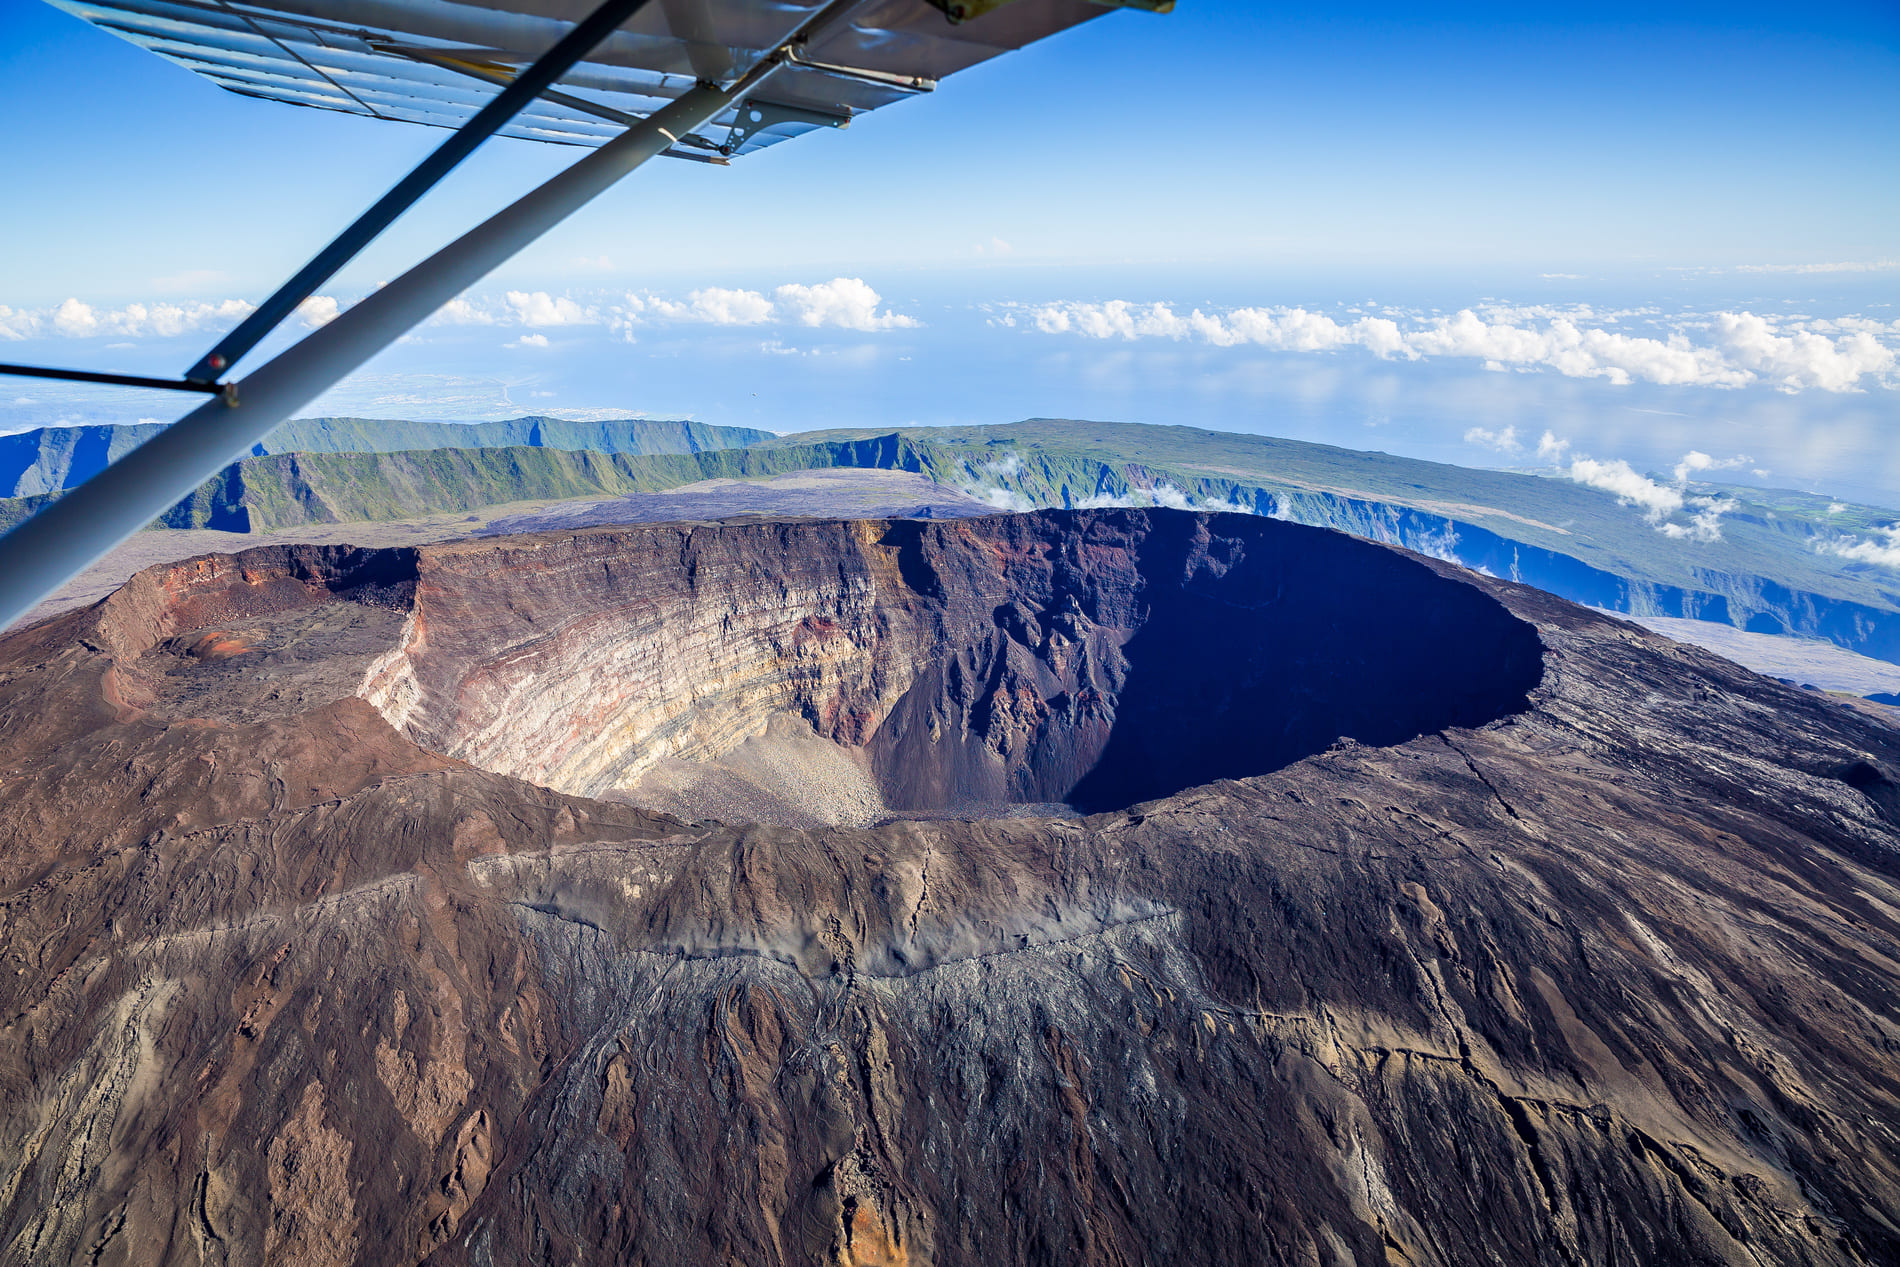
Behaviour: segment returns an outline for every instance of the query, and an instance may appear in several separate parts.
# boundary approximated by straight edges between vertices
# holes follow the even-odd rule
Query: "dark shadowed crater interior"
[[[1215,780],[1264,774],[1324,750],[1343,737],[1372,745],[1390,744],[1449,727],[1474,727],[1523,709],[1542,672],[1542,646],[1534,630],[1477,587],[1446,577],[1399,553],[1342,536],[1264,520],[1219,515],[1212,540],[1194,540],[1190,517],[1154,516],[1154,529],[1135,552],[1136,584],[1056,566],[1045,589],[1029,584],[970,641],[932,664],[896,705],[867,744],[877,782],[893,812],[954,813],[1007,803],[1064,802],[1085,813],[1120,808]]]

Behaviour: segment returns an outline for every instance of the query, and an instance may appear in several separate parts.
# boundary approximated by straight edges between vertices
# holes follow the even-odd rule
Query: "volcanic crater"
[[[173,639],[224,650],[168,670],[173,683],[269,681],[279,693],[298,677],[281,660],[339,661],[381,632],[391,644],[366,670],[359,693],[427,749],[576,795],[615,798],[696,818],[812,826],[893,818],[1096,812],[1173,794],[1204,782],[1269,773],[1345,739],[1384,745],[1453,726],[1477,726],[1522,709],[1543,668],[1536,631],[1492,598],[1397,553],[1244,516],[1163,518],[1116,513],[931,521],[817,522],[587,530],[370,556],[312,554],[298,559],[314,595],[407,594],[407,622],[285,612],[256,646],[259,669],[232,664],[233,632],[194,630]],[[274,564],[243,555],[260,577]]]
[[[1858,712],[1521,586],[1343,535],[1252,516],[1095,510],[935,522],[798,520],[634,525],[389,550],[281,546],[148,569],[102,603],[0,639],[0,967],[0,1263],[867,1264],[1868,1263],[1900,1261],[1900,833],[1893,811],[1900,732]]]

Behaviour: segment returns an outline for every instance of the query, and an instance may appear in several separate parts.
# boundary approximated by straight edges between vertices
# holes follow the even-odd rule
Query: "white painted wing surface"
[[[452,128],[463,124],[507,81],[591,12],[591,0],[170,0],[49,0],[50,3],[243,95],[373,117]],[[868,0],[818,37],[756,97],[679,140],[672,154],[723,161],[822,126],[843,126],[854,115],[927,90],[941,78],[1124,5],[1166,9],[1172,0],[1007,0]],[[586,147],[603,143],[702,80],[729,80],[781,44],[824,0],[653,0],[499,134]],[[955,23],[946,11],[976,15]]]

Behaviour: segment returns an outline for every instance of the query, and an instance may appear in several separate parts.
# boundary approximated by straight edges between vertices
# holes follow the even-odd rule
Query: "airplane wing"
[[[69,12],[241,95],[384,119],[450,128],[461,127],[506,83],[590,11],[589,0],[190,0],[49,0]],[[675,144],[669,155],[722,161],[822,127],[842,127],[857,114],[931,89],[946,76],[1118,8],[1167,9],[1170,0],[875,0],[812,40],[748,108],[735,107]],[[779,45],[823,0],[665,0],[642,9],[497,134],[582,147],[602,144],[700,81],[728,79]]]
[[[0,373],[205,393],[209,401],[0,538],[0,629],[246,451],[264,435],[482,277],[653,156],[721,163],[815,128],[846,125],[856,114],[928,90],[948,75],[1122,6],[1167,11],[1173,0],[50,0],[60,7],[242,95],[451,130],[442,143],[176,380],[34,366],[0,365]],[[591,148],[574,163],[237,381],[228,374],[301,303],[478,146],[495,134]]]

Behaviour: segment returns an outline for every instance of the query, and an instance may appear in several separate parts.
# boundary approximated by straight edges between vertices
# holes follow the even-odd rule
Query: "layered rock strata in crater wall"
[[[1049,512],[938,524],[903,521],[643,526],[430,547],[420,553],[413,611],[400,643],[367,675],[363,695],[425,747],[562,790],[594,797],[629,787],[661,760],[715,760],[787,714],[863,757],[890,809],[927,812],[1071,800],[1092,809],[1170,793],[1215,778],[1264,773],[1345,737],[1383,744],[1450,724],[1477,724],[1520,707],[1541,670],[1535,635],[1496,603],[1393,552],[1354,544],[1339,535],[1247,516],[1174,516],[1145,512]]]

